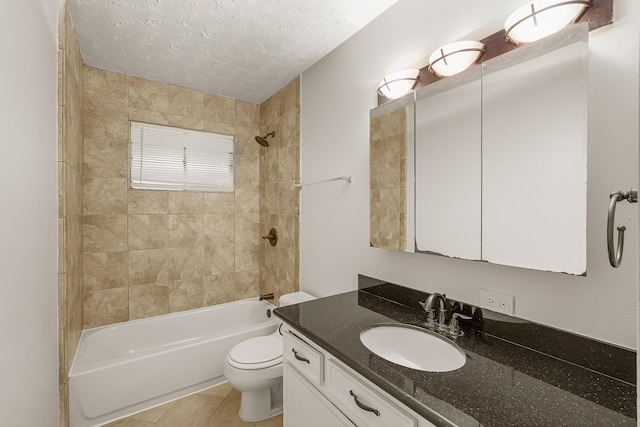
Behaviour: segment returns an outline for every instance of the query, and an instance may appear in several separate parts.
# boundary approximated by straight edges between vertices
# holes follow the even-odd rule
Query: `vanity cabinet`
[[[340,427],[344,426],[373,427],[434,427],[436,426],[400,403],[385,392],[345,365],[334,356],[321,348],[296,330],[285,324],[282,329],[284,336],[284,367],[283,371],[284,393],[283,411],[284,415],[284,427]]]
[[[315,388],[294,368],[289,363],[285,363],[283,369],[283,375],[285,399],[284,414],[284,427],[298,427],[302,426],[309,427],[354,427],[355,425]]]

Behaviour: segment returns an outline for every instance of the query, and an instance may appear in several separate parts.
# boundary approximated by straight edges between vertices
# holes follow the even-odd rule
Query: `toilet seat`
[[[275,335],[262,336],[249,339],[238,344],[232,348],[227,357],[227,362],[232,366],[239,369],[252,370],[262,369],[277,365],[282,363],[283,355],[283,346],[281,338]]]

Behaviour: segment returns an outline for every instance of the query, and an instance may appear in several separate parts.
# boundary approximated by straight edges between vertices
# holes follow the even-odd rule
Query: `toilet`
[[[236,345],[231,349],[225,360],[224,373],[227,380],[238,390],[242,392],[239,416],[245,421],[254,423],[282,413],[283,395],[283,341],[279,326],[272,335],[251,338]],[[316,298],[304,292],[295,292],[288,294],[282,295],[279,300],[280,307],[311,300]]]

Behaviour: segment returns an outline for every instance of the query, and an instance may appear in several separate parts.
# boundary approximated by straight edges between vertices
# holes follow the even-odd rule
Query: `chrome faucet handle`
[[[472,318],[472,316],[461,314],[463,313],[455,312],[452,316],[452,320],[458,318],[460,318],[466,320],[471,320]]]

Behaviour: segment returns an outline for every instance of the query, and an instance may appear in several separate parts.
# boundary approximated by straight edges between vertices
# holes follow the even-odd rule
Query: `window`
[[[131,148],[130,171],[131,187],[138,189],[182,190],[230,192],[234,190],[234,151],[233,136],[195,131],[150,124],[131,122],[130,136]]]

